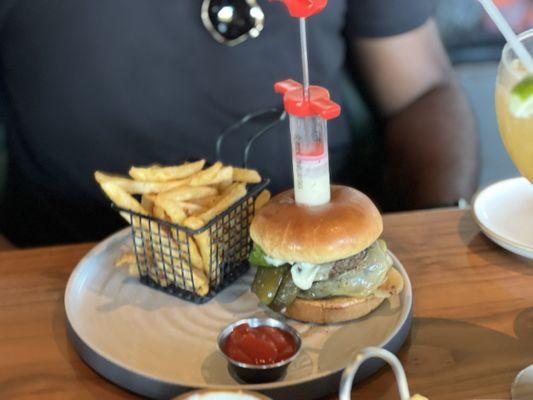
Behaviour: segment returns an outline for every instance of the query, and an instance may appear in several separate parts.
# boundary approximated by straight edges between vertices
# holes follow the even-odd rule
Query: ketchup
[[[298,151],[297,156],[307,158],[314,158],[321,157],[325,155],[325,151],[324,144],[318,141],[310,143],[305,146],[306,147],[302,146],[301,147]]]
[[[249,364],[260,365],[271,364],[279,362],[291,357],[296,352],[296,344],[294,339],[291,334],[281,329],[268,326],[251,327],[246,323],[236,326],[226,340],[223,346],[223,351],[227,356],[236,361]]]

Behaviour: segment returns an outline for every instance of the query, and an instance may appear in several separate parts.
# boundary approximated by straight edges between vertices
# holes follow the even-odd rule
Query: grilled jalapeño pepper
[[[252,292],[256,294],[262,304],[268,305],[271,304],[275,297],[282,282],[284,276],[287,271],[290,273],[290,271],[287,264],[279,267],[264,267],[258,266],[256,274],[251,288]]]
[[[290,269],[288,267],[285,273],[281,284],[273,301],[269,306],[273,310],[278,312],[282,310],[291,304],[296,298],[300,290],[294,283],[292,277]]]

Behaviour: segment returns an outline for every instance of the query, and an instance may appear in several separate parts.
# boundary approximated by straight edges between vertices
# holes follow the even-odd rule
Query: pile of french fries
[[[226,251],[234,238],[247,233],[242,231],[243,223],[247,225],[251,222],[252,212],[248,213],[247,221],[240,221],[235,210],[224,218],[223,231],[213,237],[214,229],[204,228],[216,217],[245,197],[247,193],[247,185],[261,182],[262,178],[256,170],[233,167],[217,162],[205,169],[205,159],[175,166],[130,167],[129,177],[95,171],[95,178],[106,195],[119,208],[132,211],[141,217],[124,212],[120,213],[128,222],[134,225],[136,254],[126,252],[117,260],[116,265],[129,265],[130,274],[139,269],[142,275],[147,275],[163,288],[172,285],[204,296],[208,294],[211,287],[219,283],[221,278],[219,265],[229,257],[246,258],[247,249],[241,249],[240,254],[229,255]],[[270,193],[264,189],[255,199],[249,199],[250,210],[258,209],[270,199]],[[200,231],[191,236],[183,228]],[[165,221],[171,224],[162,224],[158,221]]]

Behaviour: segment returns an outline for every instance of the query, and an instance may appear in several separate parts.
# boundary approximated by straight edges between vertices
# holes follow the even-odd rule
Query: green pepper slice
[[[286,265],[274,268],[270,267],[258,267],[251,289],[259,299],[262,304],[269,305],[274,299],[282,282],[285,273],[288,269]]]
[[[266,255],[262,249],[254,243],[253,247],[250,253],[248,260],[251,265],[254,265],[264,267],[274,267],[267,262],[266,260]]]
[[[282,310],[291,304],[295,300],[301,290],[294,284],[291,273],[290,268],[288,268],[284,275],[282,282],[275,297],[269,306],[273,310],[278,312]]]

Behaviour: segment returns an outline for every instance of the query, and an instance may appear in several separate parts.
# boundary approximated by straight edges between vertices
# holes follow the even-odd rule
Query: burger
[[[385,242],[379,238],[382,233],[383,225],[380,213],[368,197],[354,188],[332,185],[330,203],[312,207],[295,204],[293,190],[286,191],[274,197],[257,212],[250,227],[250,233],[253,245],[249,261],[258,268],[251,289],[263,304],[296,320],[325,324],[351,320],[365,316],[374,310],[387,298],[403,290],[403,280],[401,274],[393,268],[393,262],[387,251]]]

